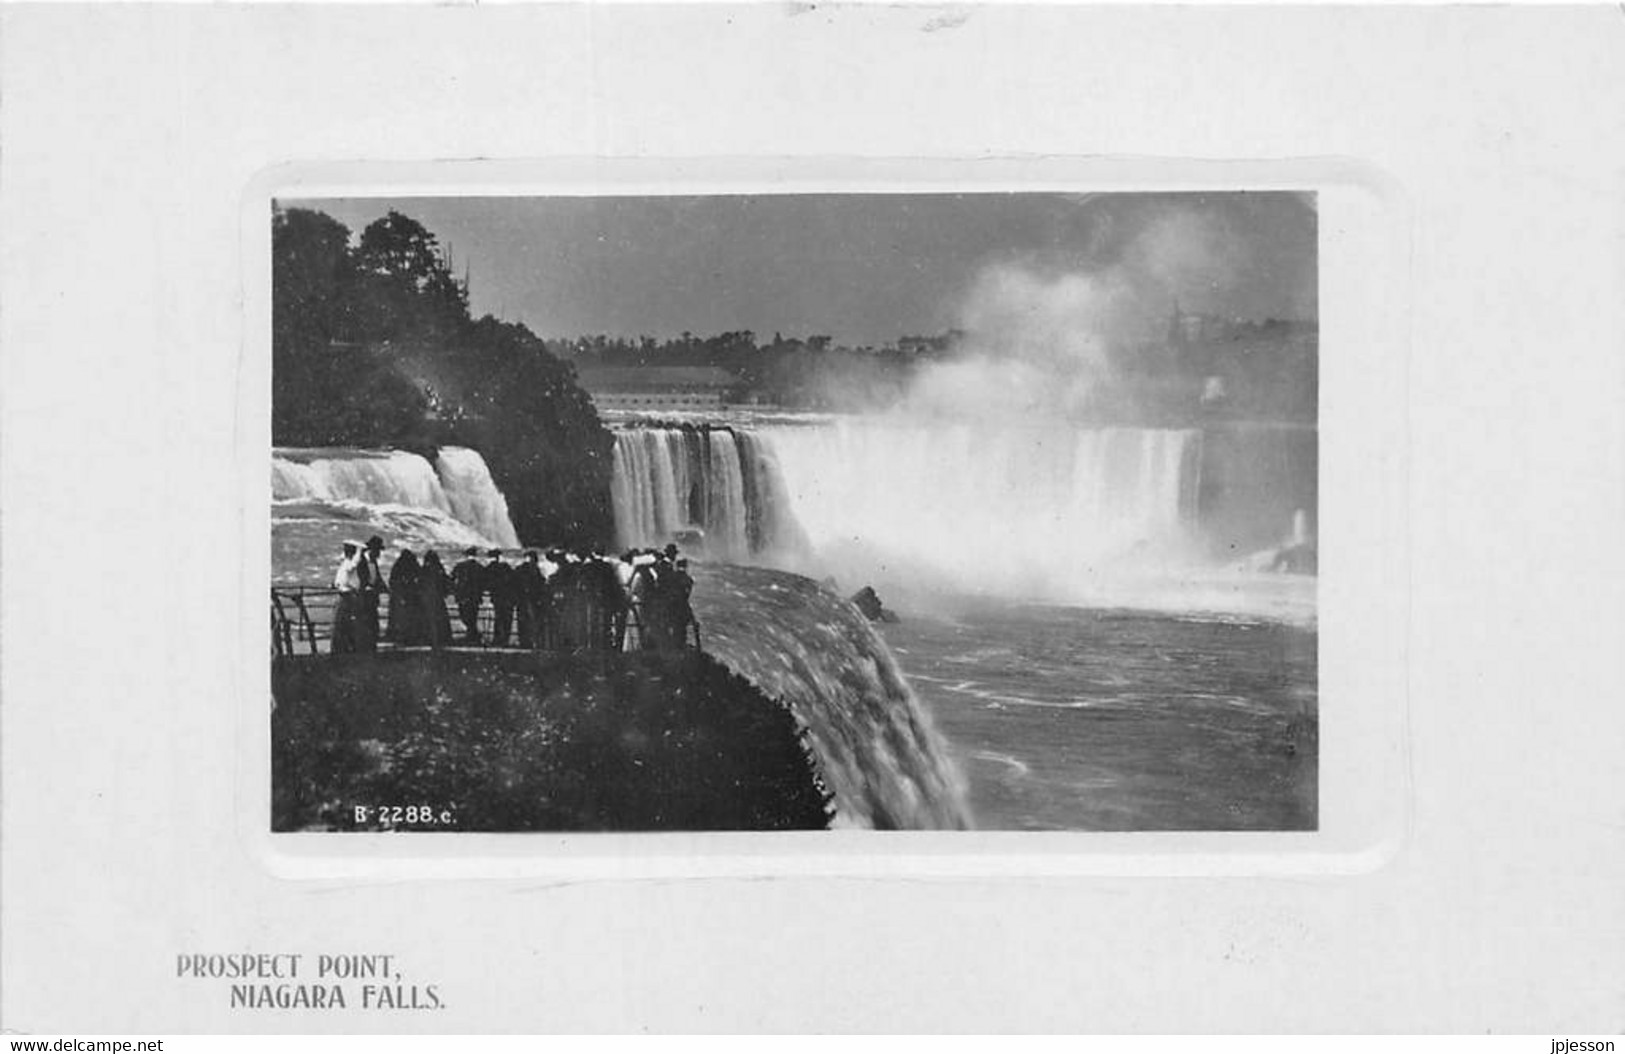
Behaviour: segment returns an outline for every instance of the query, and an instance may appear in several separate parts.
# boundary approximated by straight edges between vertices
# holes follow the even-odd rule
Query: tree
[[[349,229],[324,214],[306,209],[275,209],[272,216],[273,312],[273,442],[290,445],[405,444],[420,440],[427,403],[422,393],[372,351],[356,343],[355,295],[357,272],[349,245]]]
[[[360,306],[366,339],[387,341],[406,334],[450,336],[469,323],[467,290],[449,270],[449,263],[435,236],[416,221],[392,209],[385,217],[373,222],[363,232],[354,258],[360,278]]]
[[[346,339],[353,326],[348,299],[354,285],[355,269],[349,252],[349,229],[325,214],[311,210],[273,208],[273,338],[279,350]]]

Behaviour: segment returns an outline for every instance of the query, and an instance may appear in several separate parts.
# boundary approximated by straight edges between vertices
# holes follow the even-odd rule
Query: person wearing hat
[[[533,548],[525,551],[524,562],[512,573],[517,600],[518,636],[520,647],[533,648],[541,646],[538,630],[541,620],[541,613],[548,600],[547,586],[539,564],[539,552]]]
[[[693,582],[685,570],[679,570],[675,556],[675,546],[669,546],[666,551],[658,553],[653,568],[653,581],[651,594],[646,603],[656,649],[666,651],[679,650],[685,646],[687,625],[692,618],[688,598]]]
[[[420,564],[412,550],[403,548],[391,567],[388,576],[388,621],[384,638],[399,646],[412,646],[427,643],[427,636],[421,606],[418,601]]]
[[[361,545],[354,541],[347,540],[342,543],[342,556],[334,575],[333,586],[338,592],[332,631],[331,650],[334,654],[355,653],[358,649],[359,624],[362,617],[362,596]]]
[[[644,647],[662,651],[673,650],[681,644],[674,634],[674,614],[672,602],[672,578],[674,566],[669,552],[652,550],[653,561],[643,571],[647,577],[642,587],[640,612]]]
[[[585,567],[589,605],[588,647],[602,650],[620,650],[626,623],[626,594],[616,569],[618,562],[607,557],[601,545],[592,545]]]
[[[484,566],[484,590],[490,596],[494,614],[494,624],[492,642],[496,647],[507,647],[512,629],[517,602],[516,583],[513,569],[502,558],[501,549],[492,548],[486,552],[491,561]]]
[[[379,601],[386,588],[386,580],[378,561],[385,545],[381,537],[374,535],[366,543],[361,556],[360,572],[362,581],[361,594],[362,605],[357,644],[359,651],[370,653],[376,651],[380,634]]]
[[[674,569],[669,574],[668,581],[671,628],[675,648],[687,647],[689,627],[698,625],[691,606],[691,597],[694,581],[689,572],[689,561],[685,558],[680,558],[675,561]]]
[[[636,550],[628,549],[610,561],[620,593],[620,597],[613,630],[612,651],[624,651],[628,627],[634,623],[633,605],[634,601],[633,588],[635,572],[635,561],[638,555]]]
[[[654,607],[656,558],[650,549],[631,554],[629,561],[631,576],[627,589],[631,624],[637,629],[639,647],[645,650],[654,649],[659,630],[657,614]]]
[[[451,590],[450,577],[445,570],[437,553],[433,550],[427,550],[423,557],[418,577],[418,602],[420,606],[420,622],[427,641],[431,648],[440,649],[452,640],[452,631],[445,601]]]
[[[559,648],[559,613],[561,609],[560,574],[563,566],[564,552],[555,546],[544,550],[538,565],[543,581],[542,594],[538,603],[537,618],[537,646],[548,651]]]
[[[452,593],[456,601],[460,619],[465,627],[465,643],[477,645],[482,642],[478,626],[478,619],[484,583],[484,571],[478,561],[479,550],[473,547],[466,549],[464,558],[454,566],[451,573]]]
[[[592,586],[588,573],[588,568],[577,552],[567,552],[562,554],[560,569],[550,580],[552,626],[555,648],[566,651],[573,651],[592,646],[591,630],[593,617]]]

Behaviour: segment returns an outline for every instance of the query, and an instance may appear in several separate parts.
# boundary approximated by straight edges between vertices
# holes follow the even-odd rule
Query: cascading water
[[[272,472],[273,500],[350,501],[378,505],[396,505],[452,512],[448,496],[434,468],[421,456],[403,451],[313,450],[280,449],[273,451]]]
[[[1312,610],[1312,587],[1227,580],[1226,574],[1250,570],[1249,554],[1279,546],[1295,510],[1316,507],[1316,446],[1314,429],[1235,423],[1196,428],[1082,427],[1062,422],[997,425],[876,418],[842,418],[788,423],[782,418],[745,425],[630,428],[617,433],[613,503],[623,546],[659,545],[694,527],[706,532],[703,554],[715,559],[796,569],[853,585],[988,594],[1065,603],[1164,608],[1249,608],[1258,596],[1289,590],[1297,598],[1283,603]]]
[[[781,466],[772,445],[756,434],[739,430],[735,435],[744,471],[747,536],[751,552],[774,554],[780,558],[793,557],[808,552],[809,542],[795,515]]]
[[[274,566],[280,582],[322,584],[329,578],[340,540],[381,534],[389,545],[416,549],[515,548],[519,543],[504,500],[478,451],[446,446],[432,464],[422,456],[402,451],[281,448],[273,451],[272,476]]]
[[[710,558],[724,561],[761,563],[797,550],[805,541],[794,520],[786,490],[772,447],[749,433],[714,427],[635,428],[617,433],[613,457],[612,498],[621,547],[661,546],[682,532],[698,530],[704,534],[703,551]]]
[[[402,451],[325,450],[276,449],[272,461],[272,502],[312,502],[405,508],[441,514],[456,520],[493,545],[512,548],[519,544],[505,501],[479,452],[460,447],[443,447],[433,466],[420,455]]]
[[[731,430],[713,429],[703,433],[707,456],[705,476],[709,484],[704,491],[706,503],[704,520],[707,533],[707,549],[723,559],[738,560],[747,553],[747,533],[744,476],[741,468],[738,445]]]
[[[1189,548],[1198,492],[1200,434],[1194,430],[1035,428],[901,425],[851,420],[813,426],[769,426],[753,431],[728,428],[638,428],[617,434],[613,499],[623,545],[661,544],[680,531],[697,527],[705,531],[707,556],[736,562],[771,563],[816,548],[850,574],[885,578],[886,569],[983,590],[997,586],[1029,596],[1044,596],[1083,565],[1166,559]]]
[[[796,516],[816,545],[861,540],[867,548],[946,571],[963,566],[985,581],[988,572],[1042,563],[1049,568],[1168,556],[1187,544],[1193,517],[1191,470],[1200,446],[1195,430],[947,427],[842,422],[830,427],[770,429],[761,434],[776,450],[790,488]]]
[[[447,446],[438,451],[435,468],[443,487],[452,513],[458,520],[471,526],[504,548],[517,548],[520,543],[511,521],[507,501],[495,484],[483,457],[476,451],[467,448]]]
[[[894,829],[967,828],[972,823],[962,778],[946,747],[887,646],[854,607],[807,578],[766,569],[707,565],[698,570],[693,602],[704,632],[704,650],[789,709],[803,730],[818,773],[834,799],[836,826]]]
[[[1195,545],[1195,471],[1200,449],[1200,432],[1141,428],[1005,427],[844,421],[828,427],[771,429],[762,433],[779,455],[797,518],[816,548],[850,575],[908,585],[919,584],[1034,598],[1078,597],[1105,569],[1156,568],[1189,560]]]

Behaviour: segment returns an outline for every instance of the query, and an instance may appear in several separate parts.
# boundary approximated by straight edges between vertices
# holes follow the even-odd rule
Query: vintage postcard
[[[1165,192],[776,193],[279,197],[264,216],[271,229],[271,829],[277,832],[585,832],[976,829],[990,831],[1315,831],[1320,816],[1317,626],[1319,235],[1314,191],[1226,190]]]
[[[47,1041],[161,1042],[172,1033],[878,1032],[1523,1032],[1538,1053],[1619,1027],[1624,919],[1619,765],[1625,494],[1621,17],[1616,9],[563,3],[524,5],[0,5],[0,597],[0,1026]]]

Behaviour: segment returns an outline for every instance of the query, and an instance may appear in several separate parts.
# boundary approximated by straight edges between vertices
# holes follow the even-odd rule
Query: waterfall
[[[747,555],[747,533],[744,476],[733,432],[725,429],[712,429],[703,433],[707,454],[706,516],[704,521],[708,551],[720,559],[737,561]]]
[[[836,826],[890,829],[966,828],[972,825],[962,777],[951,761],[945,741],[935,729],[886,643],[851,604],[802,576],[760,568],[708,565],[699,569],[693,601],[703,628],[705,651],[789,709],[803,731],[820,778],[834,798]]]
[[[611,492],[620,547],[662,546],[683,532],[702,532],[700,547],[708,558],[732,562],[762,562],[764,557],[793,548],[805,541],[796,526],[776,457],[770,447],[750,434],[720,427],[652,428],[621,430],[615,438]]]
[[[1162,568],[1192,559],[1199,548],[1195,476],[1202,436],[1195,429],[1084,428],[1063,424],[1019,426],[947,425],[855,419],[819,426],[775,426],[756,434],[776,454],[795,519],[814,547],[845,579],[925,582],[975,591],[1036,598],[1081,596],[1103,571]]]
[[[766,556],[855,543],[894,560],[946,569],[1005,562],[1012,553],[1042,561],[1104,561],[1168,551],[1186,543],[1196,506],[1193,478],[1201,444],[1194,430],[890,426],[858,420],[818,426],[770,426],[753,432],[724,427],[636,428],[618,432],[614,451],[612,497],[622,546],[662,545],[681,531],[702,530],[706,555],[724,561],[766,563]]]
[[[280,449],[273,451],[273,500],[351,501],[377,505],[397,505],[451,513],[450,501],[435,470],[423,457],[403,451],[362,451],[358,450],[312,451]]]
[[[642,430],[619,434],[612,455],[612,498],[621,548],[662,544],[677,532],[695,527],[689,512],[686,488],[679,490],[678,478],[688,476],[681,443],[682,433],[670,434],[662,430]]]
[[[782,469],[772,445],[755,434],[739,430],[735,435],[744,471],[747,534],[750,552],[761,553],[795,554],[807,551],[810,543],[796,519]]]
[[[437,456],[435,468],[450,505],[450,510],[457,519],[471,526],[503,548],[518,548],[520,543],[511,521],[506,499],[497,487],[483,458],[478,452],[467,448],[449,446],[441,448]]]
[[[787,567],[860,585],[886,583],[1069,602],[1105,603],[1135,583],[1221,569],[1263,546],[1276,546],[1296,510],[1316,508],[1316,439],[1313,429],[1238,423],[1195,428],[1087,427],[1061,422],[995,425],[874,418],[843,418],[812,423],[767,421],[751,426],[638,427],[616,434],[613,505],[623,546],[662,545],[684,530],[705,532],[704,555],[724,561]]]
[[[363,521],[421,543],[493,545],[510,548],[520,545],[505,503],[480,453],[463,447],[444,447],[433,464],[421,456],[403,451],[374,451],[343,449],[275,449],[272,461],[272,499],[283,508],[280,519],[290,519],[296,509],[323,508],[327,515],[353,521]]]
[[[1052,540],[1081,542],[1093,556],[1107,559],[1148,546],[1183,542],[1194,517],[1187,476],[1199,443],[1199,434],[1186,430],[1110,428],[1077,432],[1070,478],[1035,480],[1036,495],[1057,501],[1061,514],[1056,524],[1070,536]]]

